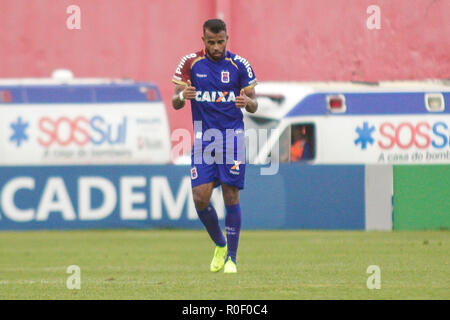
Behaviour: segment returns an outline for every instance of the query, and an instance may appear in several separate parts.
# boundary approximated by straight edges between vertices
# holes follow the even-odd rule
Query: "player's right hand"
[[[187,80],[187,85],[183,92],[183,95],[185,99],[189,99],[190,100],[195,99],[196,95],[196,88],[192,86],[191,81],[189,80]]]

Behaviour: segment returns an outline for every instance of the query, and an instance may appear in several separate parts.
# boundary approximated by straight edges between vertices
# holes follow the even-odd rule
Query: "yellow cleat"
[[[217,272],[223,268],[225,263],[225,259],[227,255],[227,245],[223,247],[216,246],[214,253],[214,256],[211,262],[210,267],[210,271],[213,272]]]
[[[225,264],[224,269],[224,273],[237,273],[237,268],[236,264],[232,261],[231,257],[229,257]]]

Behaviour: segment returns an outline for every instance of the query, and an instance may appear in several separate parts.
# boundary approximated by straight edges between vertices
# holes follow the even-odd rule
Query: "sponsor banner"
[[[358,163],[371,164],[450,164],[450,118],[445,115],[406,115],[398,116],[393,115],[389,116],[360,117],[356,116],[337,116],[327,119],[316,119],[317,159],[316,163],[331,163],[354,164]]]
[[[0,107],[0,165],[60,165],[132,163],[168,163],[170,159],[170,133],[163,103],[116,103],[112,104],[49,104],[4,106]]]
[[[0,230],[111,228],[144,228],[163,227],[203,229],[196,212],[192,196],[190,166],[158,165],[98,166],[44,166],[0,167]],[[300,164],[280,165],[279,174],[271,176],[260,175],[260,167],[251,165],[246,168],[246,187],[241,193],[242,225],[244,230],[258,229],[365,229],[364,207],[364,166],[304,166]],[[217,212],[222,227],[224,228],[225,208],[220,188],[215,188],[211,201]]]
[[[58,166],[54,167],[0,167],[0,230],[11,229],[62,229],[136,227],[142,228],[153,227],[200,227],[192,197],[190,180],[187,167],[164,166]],[[220,217],[223,218],[224,207],[222,198],[214,193],[213,202]]]

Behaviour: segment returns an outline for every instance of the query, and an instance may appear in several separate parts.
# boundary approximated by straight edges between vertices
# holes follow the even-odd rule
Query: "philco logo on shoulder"
[[[244,58],[238,55],[235,55],[234,60],[236,61],[240,61],[245,67],[248,74],[249,78],[252,78],[253,76],[253,74],[251,66],[249,62]]]
[[[192,53],[183,57],[180,62],[177,68],[176,69],[175,73],[180,75],[182,74],[182,70],[186,61],[193,58],[197,57],[196,53]]]
[[[195,100],[198,102],[217,102],[215,103],[224,102],[235,102],[236,97],[233,91],[223,91],[225,92],[219,91],[196,91],[196,96]]]

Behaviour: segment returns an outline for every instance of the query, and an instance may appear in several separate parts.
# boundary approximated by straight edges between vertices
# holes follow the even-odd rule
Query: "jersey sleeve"
[[[234,59],[238,65],[239,66],[240,86],[242,90],[242,88],[253,87],[257,84],[257,81],[256,76],[253,69],[250,64],[246,59],[236,55]]]
[[[191,65],[193,60],[197,57],[197,53],[193,53],[187,55],[182,58],[174,73],[172,78],[172,82],[176,84],[185,85],[187,84],[187,80],[191,79]]]

